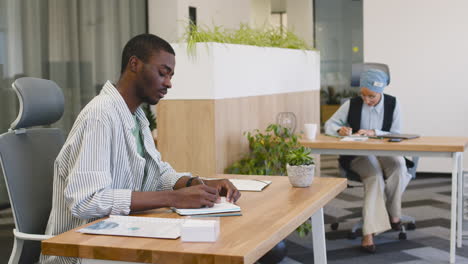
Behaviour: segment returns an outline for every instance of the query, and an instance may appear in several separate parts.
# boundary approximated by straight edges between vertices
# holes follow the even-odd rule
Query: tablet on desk
[[[421,135],[413,134],[386,134],[388,135],[384,135],[381,137],[387,138],[404,139],[410,139],[419,138],[420,136]]]

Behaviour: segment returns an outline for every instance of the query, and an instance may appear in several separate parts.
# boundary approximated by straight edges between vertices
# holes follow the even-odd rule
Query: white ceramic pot
[[[306,187],[310,186],[314,178],[315,170],[315,166],[314,164],[310,165],[292,166],[291,167],[288,163],[287,166],[287,172],[290,183],[295,187]]]

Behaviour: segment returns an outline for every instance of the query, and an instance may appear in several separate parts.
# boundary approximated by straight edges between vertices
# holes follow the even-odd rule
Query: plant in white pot
[[[287,167],[286,165],[287,173],[288,177],[291,184],[295,187],[306,187],[310,186],[313,180],[315,172],[315,165],[313,159],[310,154],[311,154],[311,149],[302,146],[298,147],[289,151],[286,157],[287,161]]]

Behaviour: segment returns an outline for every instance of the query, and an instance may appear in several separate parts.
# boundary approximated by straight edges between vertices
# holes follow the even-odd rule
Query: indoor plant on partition
[[[225,173],[232,174],[261,175],[286,175],[287,171],[286,167],[288,163],[293,165],[304,164],[313,164],[313,160],[310,156],[310,150],[301,146],[298,142],[298,136],[292,133],[288,129],[276,124],[271,124],[266,128],[265,133],[255,129],[254,133],[249,132],[245,132],[249,145],[249,152],[242,158],[225,169]],[[300,237],[306,236],[311,230],[311,226],[310,221],[306,221],[296,229]]]

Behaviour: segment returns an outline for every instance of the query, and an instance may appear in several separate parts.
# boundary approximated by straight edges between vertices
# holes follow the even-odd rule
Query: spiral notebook
[[[234,186],[240,191],[261,191],[270,184],[272,183],[272,181],[266,180],[246,179],[229,179]]]
[[[89,234],[111,235],[118,236],[150,237],[155,238],[176,239],[180,237],[182,224],[186,219],[166,218],[144,217],[111,215],[109,218],[78,230],[77,232]]]
[[[213,207],[207,207],[192,209],[190,209],[172,208],[174,212],[179,213],[177,214],[185,216],[188,215],[198,215],[207,214],[222,213],[233,212],[237,212],[242,211],[240,207],[232,203],[227,202],[225,197],[221,197],[221,202],[219,203],[215,203]]]

